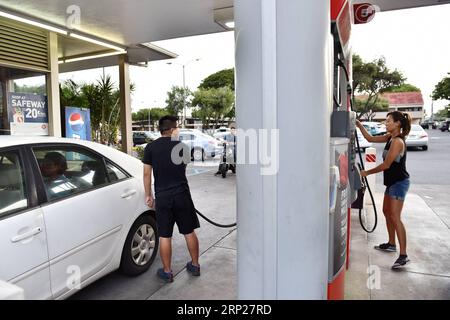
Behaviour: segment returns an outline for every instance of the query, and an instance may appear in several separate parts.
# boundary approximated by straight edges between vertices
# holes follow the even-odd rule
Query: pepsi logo
[[[73,131],[78,132],[82,130],[84,126],[84,121],[80,113],[72,113],[69,118],[69,120],[68,122],[70,126]]]

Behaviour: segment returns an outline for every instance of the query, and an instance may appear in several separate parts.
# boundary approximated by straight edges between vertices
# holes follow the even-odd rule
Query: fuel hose
[[[362,179],[363,185],[364,183],[368,190],[371,198],[372,204],[374,211],[374,224],[371,229],[367,228],[363,222],[362,215],[362,208],[359,209],[359,218],[360,224],[364,231],[368,233],[373,233],[377,227],[378,221],[378,217],[377,210],[374,198],[370,186],[368,182],[367,177],[363,177]],[[347,92],[350,95],[352,95],[352,88],[350,85],[350,79],[349,74],[344,62],[337,58],[337,65],[343,69],[348,83]],[[358,164],[360,169],[365,170],[357,133],[357,131],[355,128],[355,138],[357,146],[359,157],[360,163]],[[353,100],[353,96],[350,99],[350,109],[354,112],[353,105],[354,107]],[[337,103],[335,95],[334,98],[334,102]]]

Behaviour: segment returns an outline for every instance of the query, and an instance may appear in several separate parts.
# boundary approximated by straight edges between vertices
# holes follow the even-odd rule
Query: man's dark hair
[[[159,123],[159,130],[161,134],[171,129],[172,129],[176,128],[176,124],[178,120],[179,119],[175,116],[167,115],[160,118]]]

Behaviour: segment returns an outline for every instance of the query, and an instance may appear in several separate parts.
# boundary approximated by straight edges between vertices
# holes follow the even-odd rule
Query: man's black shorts
[[[161,237],[168,238],[172,237],[174,224],[177,224],[179,232],[184,235],[192,233],[195,229],[200,227],[198,217],[195,211],[195,208],[189,191],[185,191],[174,195],[157,196],[155,203],[156,215],[156,219],[159,235]]]

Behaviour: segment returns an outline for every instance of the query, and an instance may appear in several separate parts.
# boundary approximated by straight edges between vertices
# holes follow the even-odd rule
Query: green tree
[[[444,108],[435,113],[433,117],[436,120],[440,120],[438,121],[444,120],[448,118],[450,118],[450,106],[448,106]]]
[[[167,92],[167,97],[166,101],[167,109],[171,115],[175,115],[177,116],[183,113],[184,107],[189,108],[191,107],[192,93],[189,89],[177,86],[173,86],[169,92]]]
[[[82,91],[83,86],[78,84],[70,79],[65,81],[59,86],[60,90],[60,104],[62,108],[62,114],[64,114],[64,107],[72,106],[77,107],[86,108],[90,106],[85,96]]]
[[[448,73],[449,76],[448,76],[444,78],[436,85],[432,95],[433,100],[450,100],[450,78],[450,73]]]
[[[364,62],[361,57],[355,54],[353,57],[353,95],[357,93],[366,95],[365,101],[359,110],[357,117],[360,118],[370,113],[378,104],[380,94],[392,87],[398,87],[403,85],[406,79],[402,74],[402,73],[396,70],[392,71],[386,66],[386,62],[384,57],[379,58],[369,62]],[[355,101],[354,96],[353,99]]]
[[[28,93],[46,95],[47,93],[46,86],[44,85],[26,86],[28,85],[18,85],[15,81],[14,83],[14,92],[21,93]]]
[[[381,92],[384,93],[391,93],[410,92],[421,92],[421,90],[417,87],[411,84],[409,84],[405,83],[405,84],[398,86],[391,87],[386,89]]]
[[[223,122],[226,117],[233,113],[235,98],[234,93],[231,88],[226,86],[221,88],[199,89],[194,94],[194,98],[191,104],[197,108],[193,111],[193,116],[201,119],[204,126],[209,127],[212,120],[214,129],[219,122]]]
[[[367,112],[364,113],[364,117],[367,119],[371,119],[375,114],[377,112],[382,112],[388,110],[389,104],[389,103],[386,99],[380,98],[373,104],[372,105],[372,109],[371,109]],[[354,108],[357,113],[361,114],[365,111],[365,107],[367,103],[367,97],[362,96],[364,97],[356,97],[355,101]]]
[[[114,142],[114,138],[116,137],[120,127],[120,92],[112,81],[109,75],[99,79],[96,84],[78,84],[71,80],[65,81],[60,87],[60,93],[61,107],[72,106],[90,109],[91,118],[92,134],[93,140],[106,144],[110,144]],[[135,87],[132,83],[130,89],[132,93]]]
[[[149,119],[149,112],[150,114],[150,122],[152,123],[159,120],[162,117],[171,113],[165,108],[147,108],[145,109],[140,109],[139,111],[132,114],[132,120],[135,121],[148,121]]]
[[[202,81],[199,87],[199,89],[204,89],[219,88],[227,86],[233,90],[234,91],[235,90],[234,73],[234,69],[232,68],[230,69],[226,69],[222,70],[210,75]]]

